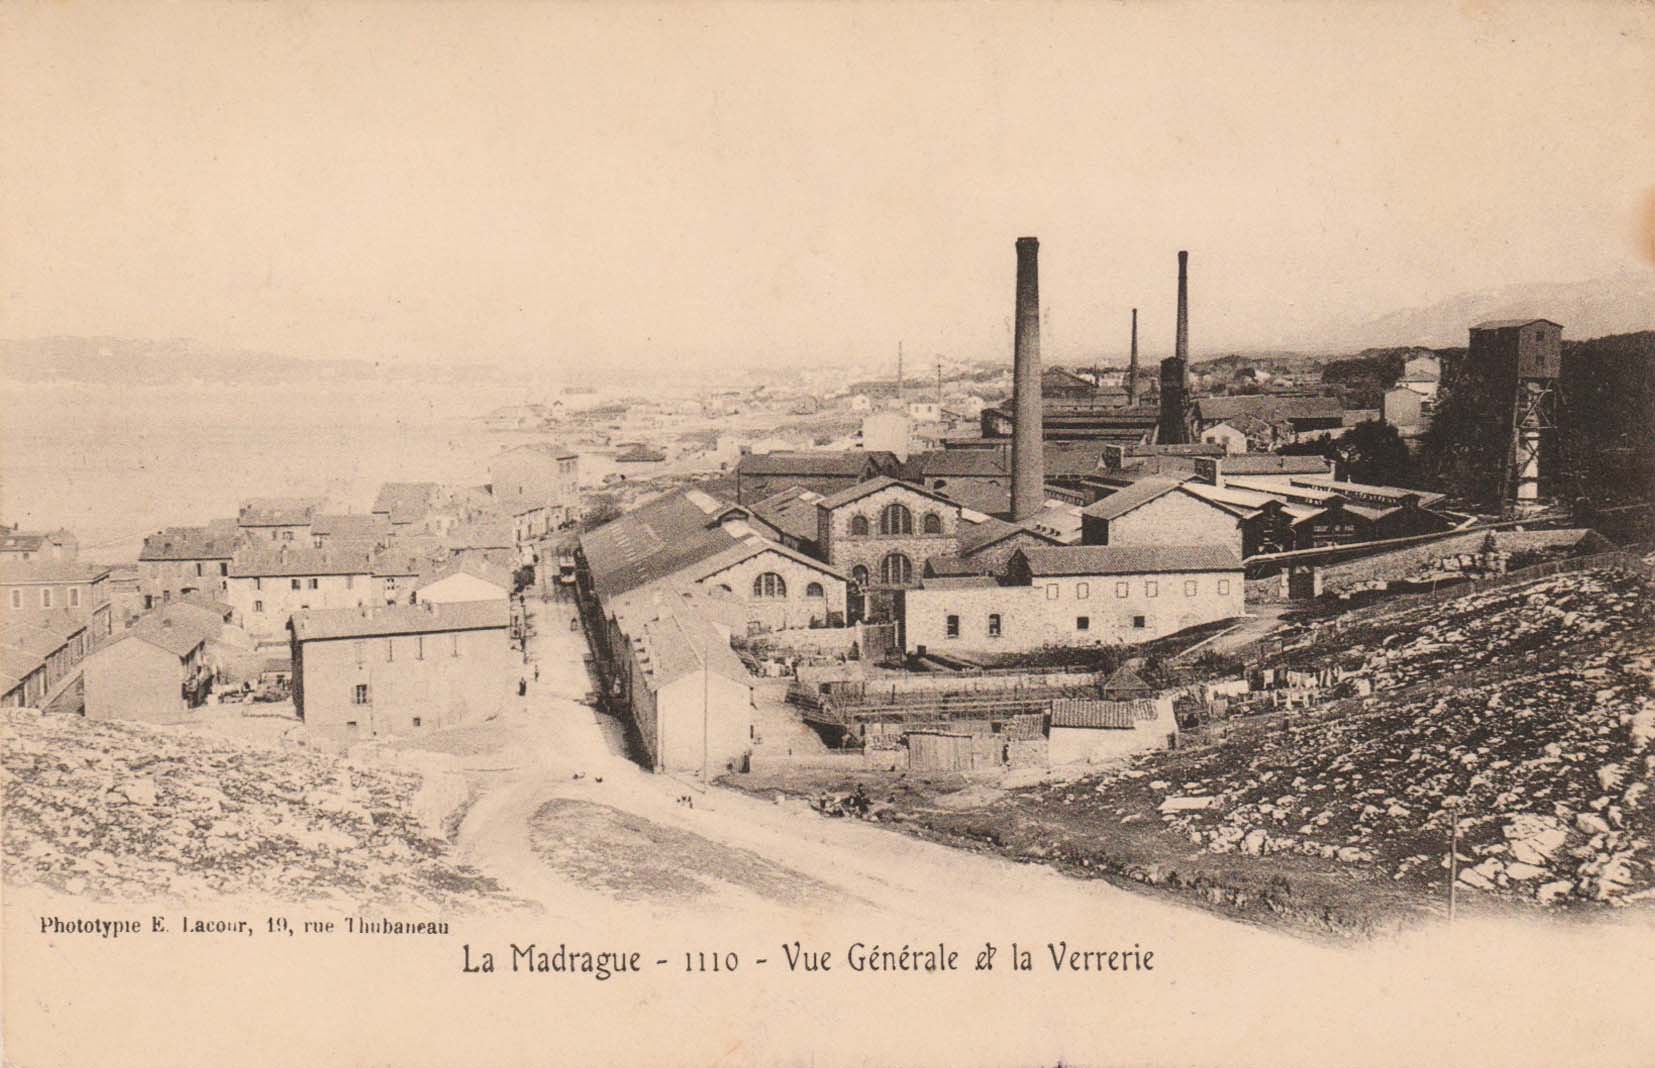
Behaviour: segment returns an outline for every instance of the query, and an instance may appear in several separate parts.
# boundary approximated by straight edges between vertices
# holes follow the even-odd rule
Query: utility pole
[[[1449,889],[1448,918],[1450,923],[1454,922],[1457,909],[1457,854],[1459,835],[1459,806],[1457,801],[1452,801],[1447,807],[1450,817],[1449,848]]]

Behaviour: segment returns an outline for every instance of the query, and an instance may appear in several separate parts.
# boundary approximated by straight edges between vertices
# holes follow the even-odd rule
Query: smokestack
[[[1188,349],[1188,251],[1180,250],[1178,256],[1177,324],[1174,356],[1183,362],[1187,370]]]
[[[1014,423],[1012,447],[1012,517],[1015,522],[1040,515],[1044,500],[1043,420],[1040,355],[1040,319],[1037,258],[1039,241],[1033,237],[1023,237],[1016,240],[1017,266],[1015,300],[1014,372]]]
[[[1138,342],[1138,310],[1133,307],[1131,315],[1131,338],[1130,357],[1127,378],[1127,391],[1128,407],[1136,406],[1138,399],[1138,377],[1139,365]]]

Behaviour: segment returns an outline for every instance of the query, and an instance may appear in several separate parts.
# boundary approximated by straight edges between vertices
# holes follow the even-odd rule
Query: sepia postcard
[[[0,1055],[15,1067],[1146,1066],[1150,1068],[1655,1065],[1655,13],[1651,2],[371,3],[19,2],[0,6]]]

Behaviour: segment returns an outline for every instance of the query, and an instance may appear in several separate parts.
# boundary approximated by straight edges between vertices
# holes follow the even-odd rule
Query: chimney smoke
[[[1023,237],[1016,240],[1017,267],[1015,301],[1013,433],[1012,448],[1012,519],[1017,522],[1039,515],[1044,503],[1043,419],[1040,354],[1040,321],[1038,271],[1038,239],[1033,237]]]

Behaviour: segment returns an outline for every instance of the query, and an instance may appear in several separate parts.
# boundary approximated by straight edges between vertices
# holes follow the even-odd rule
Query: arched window
[[[865,587],[869,584],[870,578],[870,574],[869,570],[866,566],[858,564],[853,567],[851,573],[852,580],[857,586]]]
[[[912,514],[907,507],[899,503],[891,503],[883,509],[880,519],[880,534],[885,535],[904,535],[913,533],[913,525]]]
[[[908,584],[912,579],[912,564],[908,557],[900,553],[893,553],[886,556],[881,563],[881,579],[882,583],[894,585]]]
[[[822,584],[815,582],[811,582],[806,586],[805,595],[808,598],[825,598],[824,590]]]
[[[767,572],[755,577],[753,584],[753,597],[758,598],[785,598],[787,594],[785,582],[781,575],[771,572]]]
[[[923,523],[923,532],[928,535],[943,534],[943,529],[941,517],[935,513],[927,513],[924,518]]]
[[[850,534],[853,536],[867,536],[869,533],[869,522],[866,516],[857,515],[852,518],[850,525]]]

